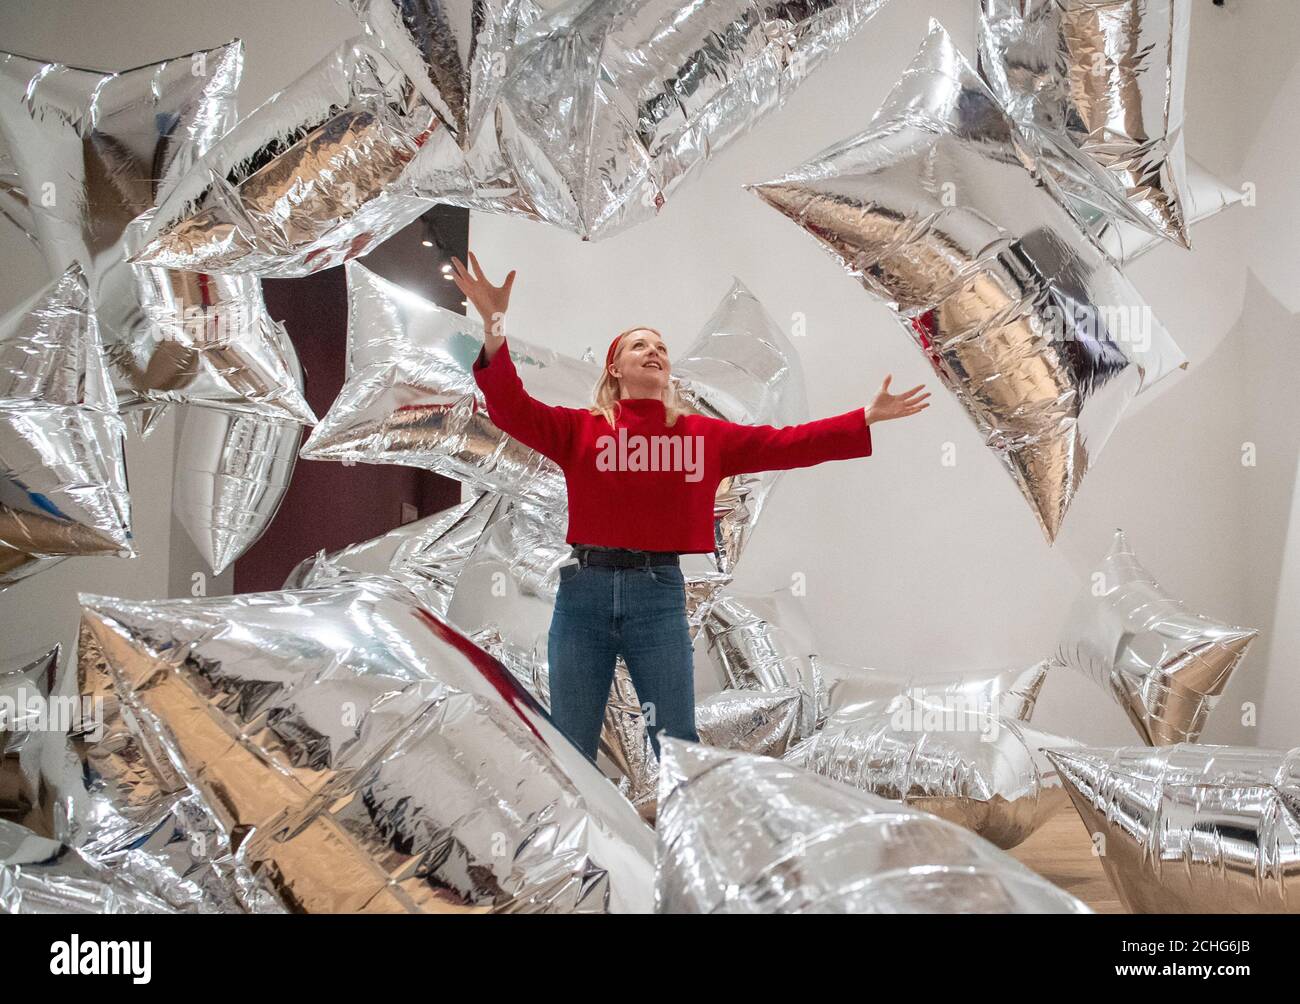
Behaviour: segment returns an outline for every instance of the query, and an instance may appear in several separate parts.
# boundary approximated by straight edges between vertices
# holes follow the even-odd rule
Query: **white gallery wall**
[[[1293,110],[1300,102],[1300,7],[1291,0],[1195,0],[1185,137],[1189,154],[1232,185],[1251,184],[1256,205],[1235,208],[1193,230],[1193,252],[1161,247],[1128,271],[1192,362],[1116,432],[1087,478],[1056,544],[1049,548],[1018,491],[954,400],[940,390],[920,417],[876,427],[874,457],[787,473],[740,565],[736,590],[788,587],[795,572],[806,576],[808,613],[827,658],[899,672],[942,672],[1026,664],[1047,655],[1084,575],[1123,526],[1143,563],[1192,609],[1263,630],[1203,738],[1210,742],[1300,746],[1300,558],[1297,453],[1300,412],[1291,364],[1300,338],[1300,189]],[[515,336],[579,355],[590,346],[599,358],[612,335],[633,324],[654,325],[677,351],[690,344],[735,275],[744,281],[782,325],[807,331],[797,339],[813,418],[865,404],[888,371],[899,386],[935,381],[927,363],[886,310],[846,276],[812,240],[740,186],[777,176],[828,145],[864,128],[936,16],[973,59],[975,0],[894,0],[864,31],[806,80],[787,105],[724,151],[672,197],[657,220],[595,244],[524,221],[474,214],[470,243],[492,276],[519,269],[509,325]],[[126,67],[241,37],[247,44],[243,107],[250,109],[357,29],[349,12],[331,0],[253,1],[0,0],[0,47],[85,65]],[[0,596],[6,647],[74,638],[76,590],[146,597],[176,591],[192,561],[168,515],[174,421],[147,441],[128,444],[141,558],[71,561]],[[1088,681],[1062,674],[1049,680],[1036,725],[1100,744],[1135,740],[1124,714]],[[44,272],[19,233],[0,225],[1,309],[19,302],[41,283]],[[1241,721],[1245,701],[1256,707],[1254,724]],[[1244,445],[1253,444],[1255,466],[1242,465]]]

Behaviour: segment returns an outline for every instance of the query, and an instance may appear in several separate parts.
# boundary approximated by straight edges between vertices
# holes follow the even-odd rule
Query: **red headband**
[[[623,335],[621,333],[613,339],[607,352],[606,363],[606,369],[614,360],[617,347]]]

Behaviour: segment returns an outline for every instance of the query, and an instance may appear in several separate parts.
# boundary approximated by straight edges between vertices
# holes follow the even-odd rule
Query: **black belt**
[[[597,565],[617,567],[642,567],[656,565],[680,565],[680,555],[676,552],[648,551],[644,550],[598,547],[573,544],[571,553],[584,565]]]

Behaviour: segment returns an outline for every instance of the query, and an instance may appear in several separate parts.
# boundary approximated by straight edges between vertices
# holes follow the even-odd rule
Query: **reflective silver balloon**
[[[1187,189],[1183,137],[1183,102],[1190,29],[1190,1],[1184,0],[984,0],[980,24],[980,69],[995,94],[1022,127],[1040,168],[1075,200],[1102,213],[1189,248],[1183,196]]]
[[[591,0],[565,5],[533,26],[511,49],[494,107],[501,157],[536,217],[588,238],[602,238],[653,217],[688,174],[784,101],[805,76],[878,11],[885,0],[817,0],[795,4],[770,0],[715,0],[683,4],[680,0]]]
[[[349,263],[349,375],[338,397],[304,445],[300,455],[306,459],[400,464],[419,467],[547,509],[562,527],[568,502],[564,474],[556,463],[501,431],[490,419],[471,371],[482,345],[482,323],[441,308],[354,263]],[[682,396],[701,413],[731,421],[785,425],[807,420],[802,375],[793,346],[749,291],[736,281],[674,371]],[[727,580],[781,472],[730,477],[719,484],[714,505],[716,553],[691,556],[682,570],[700,584],[700,600],[713,583]],[[522,341],[512,341],[512,355],[530,394],[549,404],[588,408],[601,366]]]
[[[85,69],[0,53],[0,135],[8,143],[22,192],[28,193],[33,228],[53,276],[77,262],[87,271],[122,409],[151,408],[139,421],[144,432],[167,401],[198,401],[303,421],[315,419],[269,343],[275,335],[256,281],[130,265],[126,260],[137,248],[156,206],[197,158],[234,123],[236,94],[242,66],[242,44],[234,43],[121,72]]]
[[[39,788],[39,762],[33,739],[39,739],[40,715],[55,685],[60,659],[60,645],[47,650],[6,656],[0,663],[0,820],[7,820],[47,834],[53,830],[39,821],[42,806]]]
[[[74,555],[134,555],[123,449],[125,431],[104,359],[98,329],[85,277],[75,264],[59,279],[0,321],[0,585],[10,584],[57,559]]]
[[[1183,603],[1169,595],[1139,562],[1122,530],[1116,530],[1111,549],[1092,572],[1069,614],[1053,661],[1085,674],[1111,694],[1128,715],[1144,742],[1158,746],[1197,741],[1219,696],[1258,633],[1256,629],[1237,627],[1189,611]]]
[[[906,695],[922,702],[1025,722],[1030,720],[1050,665],[1046,660],[1025,668],[969,673],[892,674],[869,668],[849,667],[817,658],[817,664],[825,694],[824,707],[827,727],[876,715],[885,710],[896,697]]]
[[[214,574],[220,574],[260,538],[272,521],[287,491],[296,461],[302,428],[297,424],[222,410],[198,407],[187,410],[179,440],[173,505],[175,513]]]
[[[287,491],[296,462],[302,429],[296,423],[233,411],[194,407],[187,410],[178,443],[173,509],[206,562],[218,575],[259,539],[273,519]],[[297,353],[284,326],[275,324],[275,346],[300,396],[304,389],[304,375]]]
[[[244,118],[180,179],[158,210],[131,262],[165,267],[288,277],[310,274],[367,253],[434,205],[417,194],[417,186],[451,193],[463,186],[464,168],[461,150],[408,78],[375,45],[361,37],[342,44],[301,77]]]
[[[467,501],[420,520],[397,528],[379,537],[326,555],[323,551],[299,564],[285,582],[284,589],[295,589],[327,584],[352,575],[389,575],[402,581],[419,599],[426,608],[445,618],[452,600],[456,583],[500,497],[484,491]]]
[[[697,703],[695,715],[696,727],[702,743],[706,746],[777,758],[782,757],[794,742],[799,721],[800,697],[797,691],[786,689],[769,692],[726,691],[706,696]],[[640,730],[641,750],[636,772],[626,772],[618,788],[637,808],[642,817],[652,822],[656,817],[660,767],[646,730],[639,701],[634,706],[617,709],[624,714],[635,711],[635,725]],[[615,703],[612,699],[607,714],[616,713]]]
[[[467,3],[442,0],[344,0],[383,47],[390,60],[403,70],[463,149],[468,149],[505,75],[505,59],[520,31],[542,14],[535,0],[473,0]]]
[[[1053,541],[1086,472],[1133,398],[1186,361],[1129,281],[1080,232],[1073,218],[1025,167],[1019,138],[1011,121],[939,24],[934,22],[920,51],[865,132],[832,146],[783,178],[753,187],[763,199],[814,235],[864,287],[890,305],[1016,481],[1049,541]]]
[[[259,884],[291,911],[434,912],[548,910],[641,911],[648,909],[653,855],[650,832],[605,778],[552,726],[541,709],[495,661],[428,611],[399,582],[380,577],[302,591],[145,603],[82,595],[84,625],[109,660],[118,690],[227,833],[246,836],[238,848],[242,886]]]
[[[79,634],[76,682],[77,699],[90,706],[82,724],[50,745],[41,763],[43,799],[52,805],[55,836],[97,863],[129,876],[134,884],[183,912],[278,912],[275,900],[250,888],[236,895],[238,873],[230,835],[222,829],[202,799],[191,791],[161,745],[117,693],[110,658],[83,620]]]
[[[772,758],[723,751],[665,737],[657,828],[659,851],[655,896],[656,913],[1089,913],[1088,907],[969,831],[927,813],[859,791]]]
[[[796,746],[784,758],[787,762],[887,799],[899,800],[967,828],[1005,850],[1022,843],[1065,806],[1068,800],[1056,771],[1040,750],[1078,745],[1074,741],[1038,732],[1015,720],[987,714],[971,713],[964,703],[946,707],[921,693],[896,697],[879,715],[828,727]]]
[[[139,299],[147,323],[137,327],[131,339],[113,346],[109,355],[117,371],[128,375],[130,400],[145,399],[154,405],[143,412],[142,435],[156,420],[160,402],[192,403],[287,422],[314,424],[318,419],[305,398],[295,351],[284,327],[272,319],[266,309],[260,280],[253,276],[215,275],[137,267]],[[152,210],[131,224],[131,233],[138,232],[151,216]]]
[[[709,657],[718,668],[728,689],[772,692],[790,688],[800,694],[800,710],[797,739],[808,737],[824,720],[823,689],[811,625],[804,612],[801,600],[788,590],[777,590],[766,594],[723,594],[708,605],[702,623]]]
[[[1225,746],[1179,744],[1165,748],[1084,749],[1049,752],[1089,833],[1098,845],[1103,866],[1126,909],[1136,913],[1300,913],[1300,748],[1287,751]]]
[[[119,871],[98,864],[75,849],[36,834],[12,823],[0,819],[0,914],[106,914],[173,913],[169,905],[136,885]]]
[[[1118,263],[1132,262],[1156,247],[1166,243],[1163,239],[1140,227],[1119,220],[1080,200],[1070,198],[1069,203],[1090,235]],[[1201,222],[1244,199],[1244,191],[1232,188],[1216,178],[1193,159],[1187,158],[1187,181],[1183,197],[1184,217],[1189,225]]]

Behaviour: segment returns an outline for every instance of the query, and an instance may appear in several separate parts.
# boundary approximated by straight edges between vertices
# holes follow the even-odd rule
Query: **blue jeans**
[[[658,733],[699,742],[695,726],[693,651],[685,609],[685,579],[677,565],[630,567],[573,564],[560,567],[560,581],[548,638],[549,685],[552,721],[588,758],[595,758],[618,655],[623,656],[642,707],[655,755],[659,755]]]

